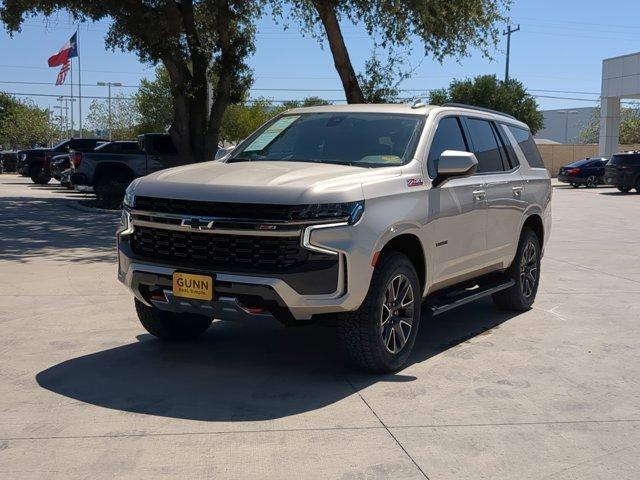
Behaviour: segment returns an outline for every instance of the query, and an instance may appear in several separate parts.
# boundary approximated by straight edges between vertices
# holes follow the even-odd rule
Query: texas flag
[[[48,59],[48,63],[49,67],[54,67],[62,65],[66,63],[68,59],[78,56],[77,35],[76,32],[64,46],[60,49],[58,53],[52,56]]]

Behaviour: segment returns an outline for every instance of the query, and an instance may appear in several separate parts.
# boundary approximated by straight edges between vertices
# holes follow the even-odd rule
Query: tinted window
[[[525,129],[509,125],[508,128],[514,136],[526,158],[530,166],[534,168],[544,168],[543,162],[534,140],[529,131]]]
[[[173,154],[178,153],[171,139],[170,135],[149,135],[147,138],[146,143],[149,148],[149,153],[156,154]]]
[[[622,154],[620,155],[613,155],[608,165],[640,165],[640,155],[636,154]]]
[[[471,118],[467,118],[467,125],[473,146],[474,152],[478,161],[478,173],[482,173],[504,171],[504,168],[500,151],[492,125],[489,121]]]
[[[505,170],[510,170],[515,168],[519,166],[519,162],[515,153],[512,146],[508,140],[502,128],[495,124],[493,124],[500,148],[500,152],[503,159],[504,165]]]
[[[230,161],[289,161],[331,163],[353,165],[367,167],[380,167],[404,164],[414,154],[417,136],[424,121],[424,117],[416,115],[387,114],[383,113],[332,112],[330,113],[309,113],[281,116],[261,129],[235,150]]]
[[[446,150],[469,151],[458,119],[454,117],[447,117],[439,121],[429,152],[428,161],[428,171],[430,176],[435,178],[437,174],[437,165],[441,154]]]

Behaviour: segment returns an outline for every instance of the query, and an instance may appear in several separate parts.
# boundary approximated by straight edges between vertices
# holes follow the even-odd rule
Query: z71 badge
[[[424,182],[423,182],[422,178],[409,178],[411,179],[407,179],[407,186],[409,187],[413,187],[422,186]]]

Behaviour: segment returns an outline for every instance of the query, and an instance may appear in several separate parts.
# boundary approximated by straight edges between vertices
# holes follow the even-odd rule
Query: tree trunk
[[[332,2],[325,0],[313,0],[313,3],[319,15],[325,29],[327,37],[333,57],[335,67],[341,79],[345,94],[348,103],[365,103],[364,96],[360,87],[347,50],[336,14],[335,7]]]

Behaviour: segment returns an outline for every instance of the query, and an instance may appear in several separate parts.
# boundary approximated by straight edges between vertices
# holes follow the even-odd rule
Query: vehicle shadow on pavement
[[[404,372],[393,375],[370,375],[356,372],[343,365],[334,327],[318,326],[284,328],[277,325],[249,326],[216,321],[206,335],[192,343],[170,344],[155,339],[149,335],[140,335],[137,342],[68,360],[40,372],[36,377],[38,384],[45,389],[76,400],[111,409],[166,417],[219,422],[250,421],[276,419],[319,409],[353,395],[356,390],[378,382],[408,382],[416,379]],[[499,311],[490,301],[484,300],[423,322],[410,364],[426,362],[436,355],[489,332],[515,315]]]
[[[76,263],[90,263],[98,261],[115,261],[116,255],[115,234],[119,218],[117,214],[104,214],[80,211],[70,208],[71,200],[62,198],[4,197],[0,201],[0,260],[6,260],[24,262],[46,260],[50,259]]]

